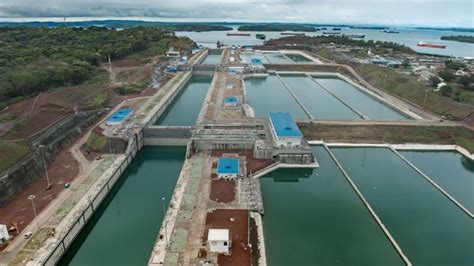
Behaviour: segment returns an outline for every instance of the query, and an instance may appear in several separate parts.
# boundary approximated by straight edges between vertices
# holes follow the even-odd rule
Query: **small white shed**
[[[210,248],[210,252],[223,253],[229,253],[230,247],[229,234],[229,230],[227,229],[209,229],[208,237],[208,241]]]
[[[1,244],[9,240],[9,235],[7,226],[3,224],[0,224],[0,244]]]

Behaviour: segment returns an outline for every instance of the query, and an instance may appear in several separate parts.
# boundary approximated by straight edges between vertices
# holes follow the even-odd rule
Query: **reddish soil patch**
[[[80,150],[85,158],[89,161],[93,161],[101,154],[100,152],[96,152],[87,147],[87,142],[80,147]],[[100,126],[96,126],[92,131],[92,133],[94,133],[100,136],[104,135],[103,134],[103,130]],[[100,117],[103,118],[103,116]]]
[[[124,95],[120,95],[114,91],[113,92],[113,88],[110,89],[112,94],[114,94],[113,98],[111,99],[110,100],[110,104],[111,106],[115,106],[123,101],[127,100],[128,99],[132,99],[140,97],[146,97],[153,96],[158,90],[159,89],[149,87],[139,93]]]
[[[229,229],[231,240],[231,255],[218,254],[218,266],[228,266],[232,265],[239,266],[250,266],[251,256],[250,248],[248,246],[248,216],[249,214],[247,210],[227,209],[219,209],[207,214],[205,230],[203,239],[207,242],[208,229]],[[232,217],[233,221],[230,221]]]
[[[123,59],[125,60],[121,60],[113,62],[113,66],[118,67],[134,67],[141,66],[149,62],[147,60],[131,59]]]
[[[142,107],[147,100],[148,99],[135,99],[137,100],[130,99],[124,104],[123,108],[129,108],[133,109],[135,113]],[[156,88],[155,91],[156,93]]]
[[[246,156],[246,160],[247,164],[246,166],[247,170],[247,174],[254,173],[274,163],[273,160],[256,159],[253,155],[253,150],[212,150],[211,156],[216,157],[220,157],[225,153],[232,153],[237,154],[240,156]]]
[[[51,110],[42,110],[38,113],[30,116],[24,121],[18,124],[14,127],[8,132],[4,135],[4,139],[10,140],[27,138],[35,134],[44,129],[60,118],[66,115],[63,113]]]
[[[5,224],[9,227],[15,223],[17,223],[20,233],[33,219],[34,215],[31,201],[26,198],[30,195],[34,195],[37,197],[34,201],[37,213],[39,214],[43,209],[65,189],[64,184],[73,180],[79,174],[79,167],[78,163],[67,149],[65,149],[54,156],[54,161],[49,165],[48,170],[50,181],[53,185],[51,189],[45,190],[47,182],[45,176],[40,177],[39,179],[1,206],[0,207],[0,224]],[[16,232],[11,232],[12,239],[17,236]]]
[[[198,253],[198,257],[201,258],[206,258],[207,256],[207,250],[205,249],[200,249]]]
[[[211,184],[211,188],[210,199],[216,202],[224,203],[228,203],[233,201],[235,198],[235,181],[231,180],[219,179],[215,180],[212,180]]]
[[[5,114],[18,116],[22,115],[25,111],[26,110],[31,110],[32,107],[35,100],[35,98],[30,98],[32,99],[25,100],[11,105],[5,110],[0,113]]]

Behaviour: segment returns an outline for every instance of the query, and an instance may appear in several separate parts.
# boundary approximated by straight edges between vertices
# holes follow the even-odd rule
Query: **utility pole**
[[[46,163],[44,154],[44,150],[45,146],[41,144],[42,145],[39,145],[40,150],[41,148],[42,158],[44,168],[47,181],[47,186],[46,188],[47,190],[51,188],[52,184],[50,182],[49,176]]]
[[[166,250],[168,246],[167,233],[167,224],[166,220],[165,203],[165,197],[162,197],[162,204],[163,214],[163,218],[165,233],[164,240],[165,238],[165,248]]]

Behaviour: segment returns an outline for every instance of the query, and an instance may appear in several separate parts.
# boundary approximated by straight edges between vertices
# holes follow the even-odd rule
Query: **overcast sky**
[[[142,17],[155,20],[180,20],[187,21],[191,20],[208,21],[269,21],[292,22],[335,23],[369,23],[403,25],[451,26],[474,27],[474,0],[207,0],[203,1],[193,0],[0,0],[0,19],[5,20],[17,20],[23,18],[54,18],[66,17],[71,20],[86,17],[108,18],[113,17],[125,18],[130,17]]]

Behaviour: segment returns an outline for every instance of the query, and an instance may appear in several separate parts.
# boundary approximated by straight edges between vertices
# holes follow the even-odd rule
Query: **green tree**
[[[94,76],[100,63],[108,61],[108,54],[114,60],[130,56],[152,56],[163,53],[172,41],[187,47],[192,47],[193,43],[190,39],[179,37],[154,27],[145,27],[127,28],[120,31],[103,27],[78,28],[74,27],[60,27],[56,28],[42,27],[35,28],[27,27],[2,27],[0,31],[0,106],[13,103],[12,101],[35,95],[42,91],[62,86],[78,84],[86,81]]]
[[[472,83],[474,83],[474,75],[464,75],[460,77],[459,83],[466,89],[472,89]]]
[[[401,66],[405,68],[409,67],[410,65],[410,61],[408,59],[404,59],[402,62]]]
[[[455,90],[452,97],[453,100],[459,102],[461,101],[461,92],[459,90]]]
[[[450,81],[454,79],[455,77],[455,75],[453,71],[449,69],[445,69],[440,72],[439,71],[439,75],[443,80],[448,81]]]
[[[445,63],[445,65],[446,69],[450,69],[454,71],[456,71],[465,68],[466,66],[463,62],[450,60],[446,60]]]
[[[440,88],[441,94],[443,96],[447,97],[451,97],[453,90],[451,86],[445,85]]]
[[[429,80],[431,85],[434,87],[437,87],[438,84],[442,82],[441,81],[439,77],[435,76],[431,76]]]

